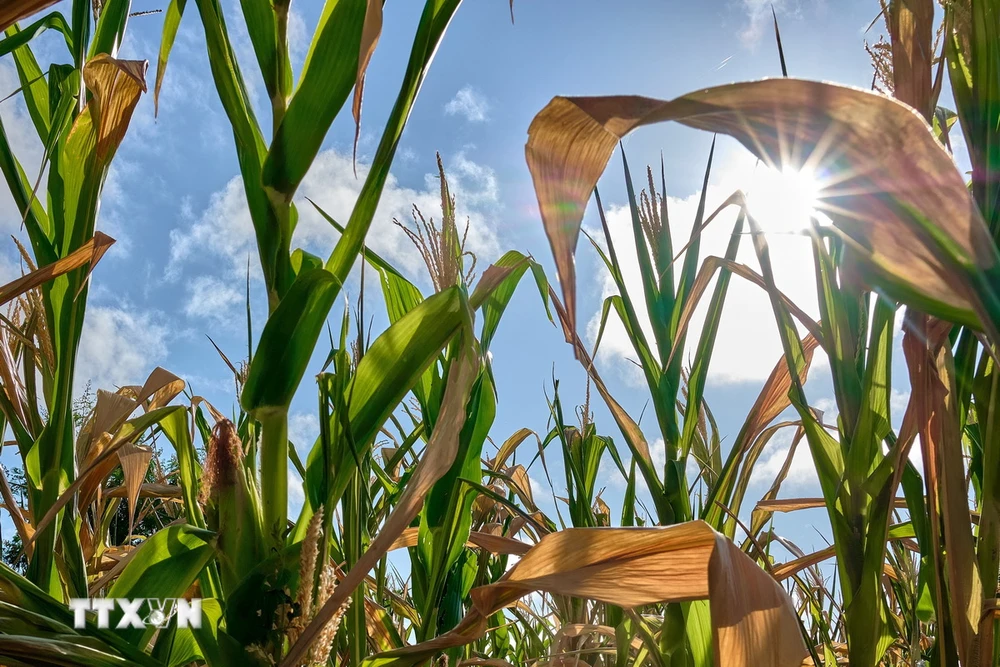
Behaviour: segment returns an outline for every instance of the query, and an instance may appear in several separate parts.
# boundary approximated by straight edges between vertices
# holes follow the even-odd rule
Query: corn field
[[[419,210],[396,230],[419,258],[417,276],[370,247],[407,123],[462,0],[423,0],[390,113],[380,128],[348,217],[341,218],[301,192],[338,115],[362,145],[363,92],[397,85],[368,71],[399,2],[325,0],[316,26],[299,27],[286,0],[168,0],[159,16],[163,36],[148,61],[119,57],[129,26],[145,14],[129,0],[0,0],[0,56],[17,70],[16,92],[43,149],[41,169],[23,160],[0,120],[0,170],[22,222],[21,277],[0,287],[0,451],[17,464],[0,469],[0,547],[0,666],[88,666],[601,667],[1000,666],[1000,0],[870,0],[872,16],[889,37],[868,48],[874,71],[871,91],[790,77],[774,12],[772,77],[705,88],[669,100],[638,96],[552,97],[528,126],[524,157],[537,202],[531,217],[552,250],[543,260],[513,248],[487,266],[472,251],[455,184],[437,155],[438,210]],[[224,113],[226,152],[235,154],[256,250],[246,274],[246,355],[214,347],[234,378],[231,414],[195,393],[184,375],[154,366],[132,382],[79,396],[79,361],[91,280],[116,240],[97,228],[112,166],[146,95],[159,103],[181,22],[199,27],[214,95]],[[621,142],[659,122],[678,124],[738,142],[766,169],[816,176],[815,207],[798,227],[811,250],[818,319],[780,291],[767,228],[744,188],[718,199],[708,186],[719,159],[712,141],[692,222],[670,208],[664,164],[632,172]],[[746,283],[767,297],[782,352],[735,433],[721,429],[705,396],[724,311],[735,283]],[[547,385],[545,428],[499,432],[496,365],[518,364],[490,347],[505,328],[528,341],[556,327],[587,386]],[[647,401],[641,413],[613,396],[597,352],[610,323],[623,326]],[[126,608],[78,611],[79,599],[200,601],[200,623],[131,624]],[[824,510],[830,544],[805,551],[775,530],[775,515]],[[597,184],[609,166],[623,171],[632,248],[614,234]],[[577,258],[594,254],[614,286],[590,332]],[[822,496],[809,499],[781,491],[799,447],[814,465]],[[338,239],[320,256],[301,247],[295,232],[304,215],[318,215]],[[792,445],[762,494],[752,481],[773,438],[788,431]],[[836,419],[825,418],[805,384],[821,358],[832,380]],[[293,442],[292,402],[309,394],[320,432],[313,442]],[[734,219],[725,254],[705,253],[702,233]],[[893,407],[893,362],[905,369],[911,392],[905,405]],[[510,317],[515,292],[532,296],[537,322]],[[267,313],[251,312],[251,269],[261,276]],[[249,82],[260,80],[270,112],[258,116]],[[971,172],[959,170],[951,143],[962,135]],[[381,305],[386,327],[373,327],[365,299]],[[58,55],[36,46],[45,31],[57,35]],[[290,502],[294,478],[302,479],[302,503]],[[893,359],[894,336],[902,328],[902,359]],[[608,470],[623,491],[605,494]]]

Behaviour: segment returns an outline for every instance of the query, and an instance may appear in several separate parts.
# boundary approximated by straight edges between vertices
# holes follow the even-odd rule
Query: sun
[[[818,213],[821,186],[814,172],[808,168],[797,169],[769,167],[759,164],[754,172],[750,187],[747,192],[747,205],[750,213],[765,230],[778,233],[798,233],[809,229],[813,218],[817,217],[821,220],[825,217]]]

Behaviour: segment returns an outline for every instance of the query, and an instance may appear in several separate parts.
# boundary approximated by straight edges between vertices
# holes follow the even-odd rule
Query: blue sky
[[[409,220],[410,205],[416,202],[426,215],[438,218],[434,154],[440,151],[481,269],[510,248],[533,254],[555,278],[522,148],[531,118],[555,95],[641,94],[665,99],[708,86],[781,74],[770,25],[770,4],[761,0],[704,0],[700,2],[516,1],[512,26],[506,0],[467,0],[450,26],[409,121],[369,242],[428,292],[431,288],[420,258],[392,219]],[[234,360],[245,357],[244,274],[248,256],[252,257],[252,300],[258,331],[267,311],[231,133],[210,78],[201,25],[191,4],[179,31],[156,118],[150,93],[141,101],[106,186],[99,227],[119,241],[95,272],[79,369],[81,386],[89,378],[95,388],[138,383],[158,364],[187,379],[193,390],[227,412],[235,402],[232,377],[207,340],[209,334]],[[526,283],[514,298],[492,347],[500,402],[492,436],[498,443],[522,426],[545,433],[554,374],[567,407],[584,401],[584,375],[558,330],[547,321],[536,291]],[[790,75],[869,87],[872,71],[863,40],[877,41],[882,23],[864,34],[879,8],[872,0],[775,0]],[[728,447],[781,351],[764,295],[736,281],[731,291],[707,397]],[[336,121],[297,199],[301,216],[296,243],[326,257],[337,238],[303,198],[307,196],[344,221],[362,184],[351,168],[352,120],[347,112]],[[634,175],[663,155],[675,237],[687,236],[712,136],[676,126],[657,126],[628,137],[625,144]],[[359,156],[359,177],[363,175],[397,92],[422,2],[389,0],[384,30],[368,72]],[[598,362],[613,394],[637,418],[648,397],[636,374],[620,328],[610,328]],[[779,286],[815,314],[811,257],[803,239],[774,234]],[[720,139],[707,205],[713,208],[735,189],[753,185],[753,162],[735,142]],[[609,285],[595,254],[582,238],[578,256],[581,331],[590,336]],[[33,170],[41,160],[24,107],[16,97],[0,105],[0,116],[22,162]],[[235,0],[223,0],[241,63],[262,119],[268,117],[264,92]],[[614,157],[600,185],[619,248],[629,245],[620,157]],[[149,59],[152,82],[163,15],[133,18],[121,57]],[[317,431],[314,386],[307,376],[292,408],[291,434],[298,442],[311,442]],[[291,24],[294,66],[299,70],[322,3],[296,1]],[[821,547],[822,512],[805,512],[779,524],[804,547]],[[791,433],[776,438],[763,455],[761,481],[747,494],[750,502],[765,491],[786,453]],[[819,495],[807,455],[797,458],[783,497]],[[834,410],[824,362],[820,360],[806,390],[812,405]],[[39,60],[65,60],[65,45],[48,33],[35,42]],[[729,226],[725,218],[706,234],[705,253],[723,254]],[[18,234],[19,219],[6,192],[0,195],[2,232]],[[596,397],[592,405],[599,430],[622,443],[613,421]],[[623,484],[609,466],[601,475],[614,515]],[[0,61],[0,97],[18,87],[9,57]],[[0,273],[13,277],[19,270],[12,243],[1,246]],[[897,422],[907,391],[899,353],[894,402]],[[378,290],[367,295],[377,326],[385,326]],[[549,459],[558,495],[563,477],[554,449]],[[161,3],[138,0],[135,11],[159,8]],[[595,211],[589,209],[584,226],[596,227]],[[543,483],[542,471],[532,468],[532,478]],[[659,434],[646,432],[655,449]],[[749,252],[740,258],[756,266]],[[347,291],[356,297],[357,281]]]

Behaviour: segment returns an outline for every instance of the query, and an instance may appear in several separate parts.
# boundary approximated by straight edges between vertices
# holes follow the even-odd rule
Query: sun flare
[[[781,233],[794,233],[804,231],[810,227],[810,221],[815,217],[823,218],[822,214],[817,213],[821,188],[819,181],[813,171],[807,168],[797,170],[789,168],[782,169],[760,165],[755,171],[747,195],[747,204],[751,214],[766,231]]]

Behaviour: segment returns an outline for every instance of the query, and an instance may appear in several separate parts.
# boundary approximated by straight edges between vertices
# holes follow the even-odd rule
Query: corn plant
[[[87,276],[110,241],[93,230],[101,182],[144,82],[142,66],[114,60],[129,4],[105,2],[91,27],[90,4],[75,2],[71,21],[53,13],[0,41],[13,56],[49,165],[47,210],[0,132],[0,165],[25,219],[32,255],[27,276],[0,289],[0,301],[15,303],[0,329],[0,410],[22,453],[29,503],[20,509],[2,475],[0,490],[30,559],[26,578],[0,567],[0,655],[5,664],[334,665],[381,667],[427,664],[754,665],[851,664],[993,664],[997,568],[995,365],[1000,317],[997,283],[995,7],[975,0],[945,3],[942,56],[934,61],[932,2],[917,0],[882,5],[891,41],[878,49],[880,81],[896,98],[790,78],[720,86],[664,102],[647,98],[555,98],[532,122],[526,154],[560,279],[561,299],[533,258],[512,250],[476,276],[440,161],[441,217],[401,226],[425,261],[434,293],[429,295],[364,245],[403,127],[458,0],[426,0],[401,88],[355,208],[344,225],[319,211],[342,236],[326,260],[294,248],[295,193],[349,95],[358,130],[366,68],[381,31],[382,2],[328,0],[297,82],[288,58],[288,2],[239,5],[271,106],[269,134],[257,122],[218,0],[196,0],[217,92],[231,123],[268,301],[268,316],[255,349],[248,325],[247,367],[232,365],[241,402],[229,420],[201,398],[170,406],[184,384],[159,368],[143,386],[99,393],[94,412],[76,432],[72,423],[73,360],[84,313]],[[704,188],[690,238],[678,252],[672,244],[664,173],[638,196],[622,158],[643,294],[630,294],[595,185],[622,135],[644,124],[668,120],[734,136],[770,167],[810,169],[824,178],[820,207],[829,222],[809,224],[821,318],[814,322],[776,289],[765,230],[737,191],[710,214]],[[614,419],[632,459],[626,462],[583,406],[579,427],[568,424],[556,382],[546,436],[520,428],[491,453],[489,438],[498,404],[489,349],[514,291],[529,269],[542,298]],[[657,471],[642,429],[610,393],[576,330],[575,250],[585,205],[593,192],[606,242],[591,241],[620,290],[603,305],[601,329],[612,314],[622,320],[640,362],[668,456]],[[784,351],[725,457],[704,392],[727,289],[733,274],[768,291]],[[93,620],[74,630],[64,598],[89,594],[117,597],[203,597],[202,628],[102,630]],[[355,316],[345,309],[317,382],[320,433],[303,459],[288,438],[288,412],[333,306],[359,258],[363,285]],[[534,441],[540,454],[557,442],[564,465],[568,522],[541,513],[516,451]],[[177,498],[176,520],[131,549],[106,542],[119,494],[133,512],[142,494]],[[772,514],[825,506],[834,540],[830,548],[807,554],[769,528]],[[743,509],[753,468],[770,439],[783,427],[796,432],[785,466],[746,520]],[[894,321],[901,316],[912,397],[897,434],[889,410]],[[829,357],[838,413],[832,428],[809,404],[803,386],[816,349]],[[777,498],[794,452],[808,446],[820,480],[822,499]],[[64,33],[74,64],[50,68],[45,82],[27,44],[44,27]],[[170,441],[177,463],[168,488],[146,484],[149,433]],[[730,206],[739,212],[725,256],[701,258],[701,230]],[[618,524],[596,486],[600,462],[608,454],[627,481]],[[719,275],[690,367],[682,363],[689,322],[715,273]],[[390,326],[377,336],[366,327],[364,292],[374,274],[381,289]],[[956,121],[970,147],[973,182],[968,189],[944,147]],[[172,0],[167,10],[155,87],[158,91],[186,1]],[[305,499],[299,517],[288,518],[288,465],[302,477]],[[734,261],[746,227],[761,271]],[[935,105],[947,69],[956,104],[954,114]],[[637,485],[645,483],[653,500],[652,516],[640,516]],[[403,581],[389,552],[404,549],[411,575]],[[122,490],[104,488],[110,471],[122,466]],[[923,475],[907,460],[919,437]],[[692,456],[699,470],[699,496],[686,473]],[[831,585],[816,565],[837,558]],[[782,547],[795,558],[776,564],[771,547]],[[980,516],[973,529],[968,498]]]
[[[2,288],[3,301],[15,304],[4,321],[2,414],[5,428],[10,427],[21,456],[28,503],[22,508],[13,499],[5,479],[0,485],[28,560],[26,578],[0,567],[3,630],[0,652],[6,664],[48,664],[61,661],[95,664],[156,664],[170,654],[166,641],[156,660],[143,650],[153,634],[133,629],[121,635],[96,626],[93,619],[77,630],[65,599],[103,593],[113,597],[183,595],[212,551],[212,535],[183,524],[166,527],[141,544],[108,545],[106,528],[115,515],[116,492],[103,486],[113,469],[122,466],[125,485],[121,492],[134,510],[152,452],[139,442],[151,429],[188,431],[183,407],[166,405],[184,387],[181,381],[160,368],[142,385],[99,394],[96,406],[78,433],[74,426],[75,361],[85,316],[89,273],[113,241],[95,229],[101,194],[107,172],[141,94],[145,91],[145,62],[116,59],[130,13],[129,2],[109,2],[96,9],[89,2],[74,2],[70,21],[56,11],[22,28],[8,24],[0,49],[12,57],[21,83],[20,93],[44,152],[38,173],[46,176],[44,196],[39,191],[43,178],[21,165],[0,127],[0,168],[24,222],[30,248],[20,248],[30,273]],[[66,46],[65,63],[56,61],[43,72],[31,50],[31,39],[46,27],[62,33]],[[187,566],[158,577],[143,577],[141,573],[158,571],[180,544],[193,556]]]
[[[70,20],[55,11],[22,28],[13,22],[51,3],[26,3],[15,12],[5,8],[0,54],[12,56],[21,86],[19,92],[43,150],[42,165],[21,165],[0,125],[0,169],[21,215],[31,250],[19,247],[30,272],[2,289],[4,303],[16,300],[4,322],[2,415],[4,428],[10,427],[22,460],[28,501],[23,513],[6,497],[28,559],[27,576],[37,594],[57,599],[87,596],[90,575],[104,547],[101,529],[108,515],[102,505],[94,508],[95,492],[110,470],[132,455],[137,470],[146,453],[134,443],[163,416],[165,402],[156,404],[147,415],[127,420],[140,403],[147,407],[163,376],[124,394],[100,396],[93,421],[104,428],[76,434],[73,419],[75,364],[86,308],[89,273],[113,241],[96,229],[101,192],[108,170],[141,94],[145,91],[146,62],[116,59],[130,13],[130,2],[109,2],[96,9],[88,2],[74,2]],[[43,72],[32,51],[30,41],[45,28],[62,34],[67,51]],[[5,572],[15,587],[28,584]],[[135,487],[135,474],[129,472],[128,485]],[[44,192],[39,191],[47,169]],[[85,498],[75,495],[84,488]]]
[[[890,432],[887,399],[891,326],[896,299],[933,315],[985,330],[992,340],[997,318],[994,275],[998,254],[949,157],[926,122],[901,105],[863,93],[792,80],[779,80],[710,89],[665,103],[631,98],[555,100],[533,121],[527,151],[546,228],[562,275],[567,303],[572,303],[573,286],[569,266],[584,202],[619,137],[639,125],[668,119],[733,135],[769,165],[798,169],[805,162],[832,183],[820,202],[834,224],[816,231],[815,251],[822,324],[806,322],[830,358],[838,405],[839,440],[830,436],[808,407],[798,375],[805,367],[805,354],[787,305],[773,284],[765,239],[756,221],[750,219],[757,254],[778,321],[791,378],[789,400],[798,412],[820,479],[834,535],[850,662],[877,665],[891,643],[881,582],[895,491],[905,474],[905,453],[919,431],[925,458],[930,522],[923,524],[923,494],[906,493],[922,506],[909,508],[923,552],[940,562],[942,543],[952,544],[935,583],[939,629],[935,651],[942,661],[971,660],[979,653],[980,580],[971,559],[973,546],[964,495],[961,457],[956,458],[961,413],[951,398],[929,387],[955,385],[950,354],[939,347],[949,330],[913,313],[907,317],[912,334],[905,346],[915,393],[923,403],[911,406],[900,439]],[[934,98],[930,64],[931,2],[892,6],[896,92],[929,118]],[[574,179],[568,206],[565,190],[555,208],[553,184],[567,168],[587,177]],[[866,167],[874,145],[891,146],[888,164],[876,173]],[[586,129],[569,138],[560,129],[569,123]],[[873,305],[864,285],[876,285],[881,295]],[[883,120],[865,126],[860,119],[874,117],[876,107]],[[954,30],[957,8],[950,9],[949,29]],[[616,123],[608,125],[610,108],[615,108]]]
[[[407,71],[366,180],[342,238],[326,261],[290,247],[297,214],[292,201],[330,126],[354,88],[353,115],[359,125],[365,71],[381,31],[382,7],[380,2],[328,2],[311,41],[304,67],[294,88],[288,53],[288,2],[242,4],[243,16],[271,104],[271,143],[267,146],[233,50],[220,1],[207,0],[196,2],[205,32],[212,73],[220,99],[232,125],[243,182],[255,231],[270,312],[251,364],[240,402],[260,427],[259,463],[262,513],[269,551],[279,551],[287,526],[287,412],[327,316],[357,257],[371,222],[403,129],[434,52],[460,2],[427,2],[415,35]],[[157,77],[161,83],[170,51],[186,3],[175,0],[167,11]]]

